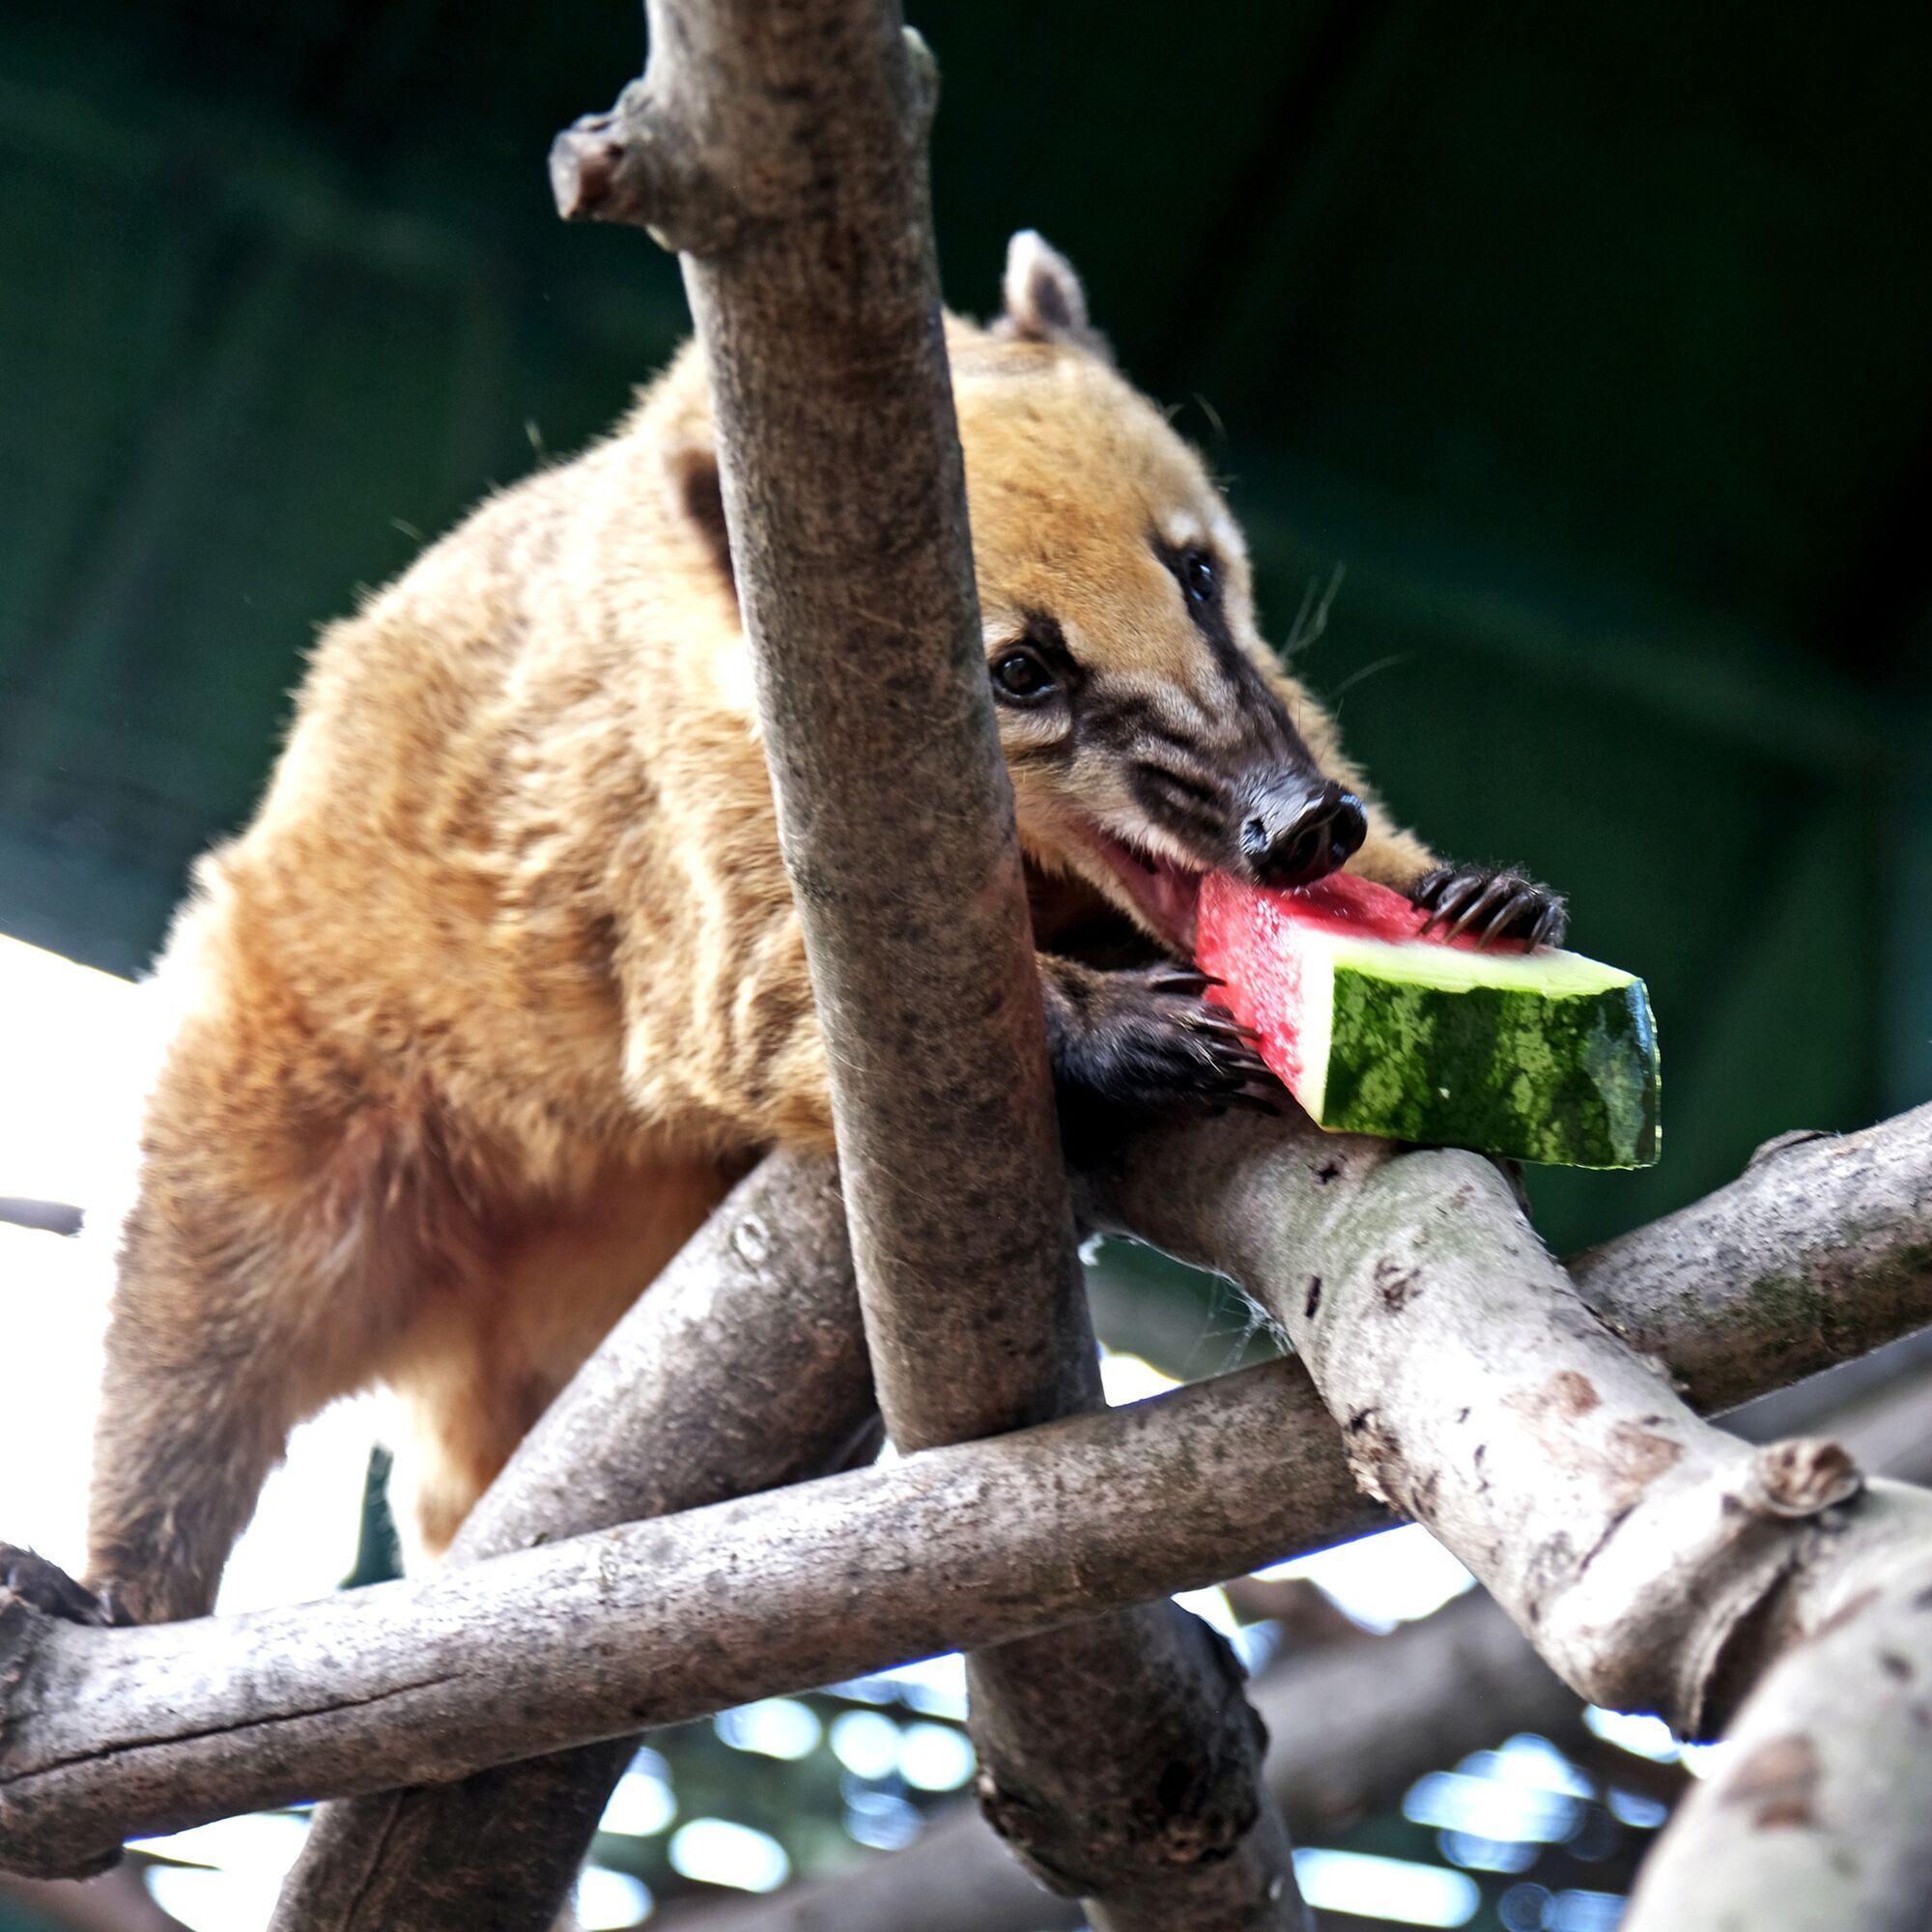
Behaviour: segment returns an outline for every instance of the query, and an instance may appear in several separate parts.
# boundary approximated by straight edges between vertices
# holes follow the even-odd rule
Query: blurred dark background
[[[945,71],[934,172],[949,299],[989,310],[1007,232],[1035,224],[1073,255],[1125,365],[1210,451],[1254,536],[1273,636],[1343,568],[1326,636],[1301,663],[1399,810],[1451,853],[1522,862],[1574,894],[1576,944],[1649,977],[1666,1058],[1666,1158],[1650,1177],[1539,1177],[1543,1224],[1567,1246],[1699,1194],[1782,1128],[1853,1126],[1932,1092],[1932,940],[1918,912],[1932,869],[1926,642],[1932,623],[1932,180],[1922,135],[1932,9],[1875,3],[1839,30],[1800,8],[1395,4],[1313,0],[1179,12],[1145,0],[928,0],[912,8]],[[246,815],[270,763],[311,629],[400,567],[483,491],[600,432],[684,328],[675,269],[634,232],[565,229],[553,215],[542,157],[557,126],[611,98],[640,62],[637,9],[403,0],[97,0],[87,9],[14,0],[0,26],[0,928],[126,973],[151,958],[192,853]]]

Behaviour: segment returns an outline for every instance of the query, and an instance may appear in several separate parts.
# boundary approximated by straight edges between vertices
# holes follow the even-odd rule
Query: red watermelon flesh
[[[1657,1154],[1658,1064],[1645,987],[1629,974],[1561,950],[1422,935],[1429,916],[1396,891],[1340,872],[1311,887],[1283,891],[1252,887],[1221,873],[1204,879],[1199,898],[1196,960],[1222,982],[1221,1003],[1258,1034],[1261,1055],[1319,1125],[1572,1165],[1616,1167],[1650,1164]]]

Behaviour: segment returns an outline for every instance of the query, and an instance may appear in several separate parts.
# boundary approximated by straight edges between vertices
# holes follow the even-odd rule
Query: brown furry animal
[[[724,534],[702,367],[687,349],[608,441],[495,497],[320,641],[287,747],[254,823],[202,862],[163,959],[184,1011],[146,1115],[139,1197],[126,1229],[97,1445],[89,1581],[123,1613],[152,1621],[206,1611],[230,1548],[294,1425],[335,1396],[382,1380],[404,1394],[420,1421],[416,1520],[429,1548],[443,1546],[522,1435],[615,1319],[763,1148],[830,1145],[827,1083],[796,917],[781,862]],[[1279,669],[1257,630],[1241,536],[1196,455],[1108,363],[1070,269],[1033,236],[1015,237],[999,324],[949,326],[989,668],[1044,945],[1106,915],[1145,935],[1143,963],[1110,971],[1042,952],[1051,1049],[1064,1104],[1150,1107],[1226,1102],[1263,1070],[1187,970],[1195,881],[1215,866],[1288,884],[1348,865],[1491,931],[1549,937],[1558,904],[1515,875],[1443,871],[1373,803],[1313,699]]]

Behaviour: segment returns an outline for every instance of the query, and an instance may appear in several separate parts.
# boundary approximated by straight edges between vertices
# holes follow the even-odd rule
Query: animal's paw
[[[1153,966],[1103,972],[1073,968],[1055,977],[1059,998],[1049,1001],[1050,1039],[1056,1083],[1065,1109],[1069,1099],[1145,1114],[1241,1106],[1276,1111],[1279,1086],[1254,1047],[1254,1035],[1226,1012],[1207,1004],[1204,996],[1214,981],[1197,971],[1165,962]]]
[[[0,1544],[0,1593],[13,1595],[49,1616],[81,1625],[108,1627],[127,1622],[110,1600],[96,1596],[56,1565],[33,1551]]]
[[[1516,871],[1504,868],[1444,866],[1429,873],[1408,890],[1411,902],[1431,915],[1423,932],[1454,937],[1467,934],[1481,947],[1497,940],[1522,941],[1532,946],[1560,945],[1567,929],[1567,905],[1561,895]]]

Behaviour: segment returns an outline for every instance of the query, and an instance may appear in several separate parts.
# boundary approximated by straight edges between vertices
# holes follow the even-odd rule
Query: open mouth
[[[1191,959],[1195,950],[1198,898],[1203,872],[1134,847],[1094,826],[1085,827],[1094,853],[1120,883],[1144,921],[1163,942],[1183,958]]]

